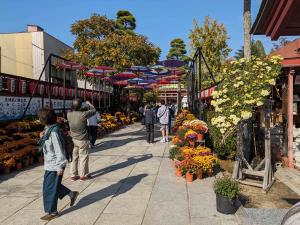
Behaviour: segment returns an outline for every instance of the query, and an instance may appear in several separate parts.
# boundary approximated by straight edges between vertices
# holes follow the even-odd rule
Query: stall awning
[[[300,10],[300,0],[262,0],[261,6],[258,14],[251,30],[251,33],[257,35],[264,35],[268,36],[273,40],[277,40],[281,36],[294,36],[300,34],[300,18],[299,14]]]
[[[201,92],[201,99],[206,99],[211,98],[213,92],[216,88],[216,86],[213,86],[209,88],[202,91]]]

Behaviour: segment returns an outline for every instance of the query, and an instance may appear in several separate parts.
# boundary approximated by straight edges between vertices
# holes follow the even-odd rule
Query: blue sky
[[[243,8],[243,0],[53,0],[49,1],[33,0],[19,1],[21,0],[1,0],[0,28],[0,32],[17,32],[26,30],[26,24],[36,24],[44,28],[45,31],[72,46],[74,38],[70,32],[70,25],[77,20],[87,18],[93,13],[105,15],[113,19],[119,9],[128,9],[133,13],[137,21],[137,27],[136,32],[148,36],[151,41],[162,49],[162,54],[161,59],[165,57],[169,49],[169,42],[174,38],[180,37],[184,39],[188,46],[188,36],[190,31],[193,27],[193,19],[197,19],[200,25],[207,14],[219,22],[224,23],[228,31],[230,38],[228,43],[232,51],[231,55],[242,46],[243,42],[242,12]],[[252,19],[254,20],[260,5],[261,0],[252,0]],[[255,37],[255,39],[262,40],[268,51],[272,46],[270,39],[263,37]]]

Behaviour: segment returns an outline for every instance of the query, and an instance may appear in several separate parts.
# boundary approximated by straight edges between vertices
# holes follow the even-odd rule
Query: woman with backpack
[[[49,109],[43,109],[38,112],[38,116],[41,124],[45,126],[44,131],[40,135],[41,138],[39,142],[40,147],[40,151],[43,151],[44,157],[44,168],[45,170],[43,186],[43,196],[44,210],[47,214],[40,218],[43,220],[50,221],[58,216],[57,207],[58,198],[61,199],[68,195],[70,198],[70,206],[73,206],[77,197],[79,193],[75,191],[72,191],[63,185],[62,184],[62,179],[65,168],[66,167],[67,159],[65,155],[65,151],[60,128],[56,122],[57,118],[53,110]]]

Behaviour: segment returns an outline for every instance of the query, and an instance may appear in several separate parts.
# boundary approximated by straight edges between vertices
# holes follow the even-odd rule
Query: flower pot
[[[197,137],[198,142],[199,141],[203,141],[204,139],[204,134],[198,134]]]
[[[10,167],[5,167],[4,170],[5,175],[6,174],[10,173]]]
[[[23,163],[24,165],[24,167],[28,167],[29,165],[29,160],[27,159],[25,159]]]
[[[33,165],[34,161],[33,157],[29,158],[29,165]]]
[[[213,171],[207,171],[207,176],[211,177],[213,175]]]
[[[193,174],[190,174],[188,171],[185,176],[186,178],[187,183],[188,182],[192,182],[193,180]]]
[[[230,200],[229,198],[222,196],[218,194],[216,194],[216,203],[217,211],[224,214],[233,214],[237,211],[236,200]]]
[[[44,157],[43,156],[39,156],[38,158],[38,162],[41,163],[45,162],[44,161]]]
[[[16,170],[18,170],[18,171],[22,169],[22,163],[18,162],[18,164],[17,162],[15,166]]]
[[[195,141],[189,141],[189,146],[192,148],[196,147],[195,146]]]
[[[203,174],[202,170],[199,170],[196,175],[197,175],[197,179],[203,179]]]
[[[180,177],[182,176],[182,174],[181,169],[177,168],[176,169],[176,175]]]

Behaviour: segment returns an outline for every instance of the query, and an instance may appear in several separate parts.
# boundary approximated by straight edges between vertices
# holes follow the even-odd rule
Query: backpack
[[[71,137],[62,133],[60,128],[57,124],[53,124],[55,125],[52,125],[38,142],[39,148],[39,152],[42,153],[45,145],[45,141],[49,139],[50,135],[52,132],[56,132],[58,135],[61,142],[62,146],[65,150],[65,157],[67,158],[68,162],[71,162],[72,160],[72,156],[74,144]]]

